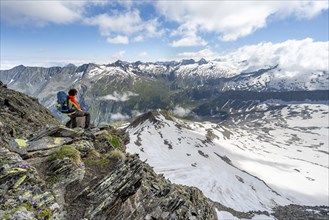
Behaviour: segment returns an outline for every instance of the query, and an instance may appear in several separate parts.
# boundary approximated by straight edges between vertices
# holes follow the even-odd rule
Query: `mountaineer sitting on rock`
[[[90,127],[90,113],[82,110],[78,102],[77,101],[75,96],[77,95],[77,90],[73,88],[74,89],[70,89],[68,93],[68,101],[69,109],[74,109],[74,111],[68,115],[71,119],[72,123],[72,128],[78,127],[77,126],[76,116],[77,117],[81,117],[85,116],[85,129]]]

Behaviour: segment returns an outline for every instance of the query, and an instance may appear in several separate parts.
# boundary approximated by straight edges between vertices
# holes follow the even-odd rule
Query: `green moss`
[[[38,214],[37,218],[38,216],[38,219],[46,220],[44,219],[50,219],[51,215],[52,217],[52,213],[51,209],[47,208],[43,210],[42,210],[40,214]]]
[[[26,200],[17,207],[13,209],[5,215],[4,215],[2,219],[8,219],[18,211],[19,211],[23,208],[24,208],[28,211],[33,212],[37,219],[39,220],[43,219],[42,220],[50,219],[52,217],[52,213],[53,214],[51,209],[47,207],[43,209],[40,207],[35,206],[32,204],[30,200]]]
[[[24,207],[27,209],[25,210],[32,211],[33,211],[33,207],[31,203],[29,202],[25,202],[21,204],[17,207],[13,209],[8,213],[4,215],[2,219],[9,219],[9,217],[11,217],[13,215],[22,208]]]
[[[49,157],[49,161],[53,161],[58,159],[62,159],[65,157],[67,157],[71,159],[75,165],[79,165],[81,162],[80,152],[73,147],[74,146],[67,145],[63,145],[59,151],[55,152]]]
[[[105,133],[101,134],[98,138],[104,138],[109,141],[112,145],[112,146],[116,148],[120,148],[122,146],[122,142],[120,138],[118,136],[114,135],[106,134]]]
[[[122,143],[121,144],[121,140],[118,136],[112,135],[112,137],[111,142],[114,147],[117,148],[121,147]]]
[[[24,207],[29,211],[33,211],[33,206],[31,202],[24,202],[26,203],[22,203],[20,206],[20,207]]]
[[[46,182],[47,186],[51,186],[57,183],[61,180],[60,176],[52,176],[48,178],[47,178]]]
[[[88,153],[87,158],[89,159],[96,158],[100,158],[100,153],[99,152],[95,150],[92,150]]]
[[[27,147],[27,142],[26,144],[27,140],[23,139],[15,139],[15,142],[18,144],[19,148],[23,148]]]

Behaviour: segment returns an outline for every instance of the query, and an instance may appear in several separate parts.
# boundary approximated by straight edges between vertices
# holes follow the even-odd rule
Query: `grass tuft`
[[[62,159],[65,157],[67,157],[71,159],[74,164],[78,166],[81,163],[81,159],[80,152],[77,150],[72,146],[68,145],[63,145],[59,151],[55,152],[49,157],[49,161],[53,161],[57,159]]]
[[[118,148],[117,149],[121,147],[122,146],[122,142],[120,138],[121,137],[119,137],[115,135],[106,134],[102,134],[98,136],[99,139],[104,138],[110,142],[114,148]]]
[[[91,150],[87,155],[87,158],[100,158],[101,156],[99,152],[95,150]]]
[[[107,155],[108,158],[113,159],[125,160],[126,158],[125,154],[122,152],[118,150],[113,150],[115,151],[112,151],[109,153]]]

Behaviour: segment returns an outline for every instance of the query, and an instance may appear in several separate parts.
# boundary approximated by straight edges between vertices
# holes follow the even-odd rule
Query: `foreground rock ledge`
[[[217,219],[213,205],[203,195],[201,191],[196,188],[173,184],[162,176],[156,174],[150,166],[140,160],[137,155],[129,155],[125,153],[125,145],[130,140],[125,132],[109,127],[95,128],[89,132],[79,129],[73,130],[65,127],[50,114],[38,101],[23,94],[6,88],[2,83],[0,85],[0,219],[20,220],[39,219],[50,219],[54,220],[67,219]]]
[[[91,219],[217,219],[214,210],[209,202],[197,188],[189,187],[173,184],[161,176],[155,174],[149,165],[139,160],[138,155],[132,155],[116,169],[107,175],[91,188],[88,187],[71,201],[72,207],[77,207],[86,206],[86,210],[70,210],[71,214],[77,217]],[[75,184],[73,184],[72,190]]]

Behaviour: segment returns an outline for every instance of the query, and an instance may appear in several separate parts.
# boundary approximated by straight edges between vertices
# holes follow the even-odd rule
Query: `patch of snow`
[[[240,219],[234,216],[229,212],[225,211],[218,211],[216,208],[217,217],[218,219],[223,220],[240,220]]]
[[[14,80],[15,79],[11,79],[8,84],[8,85],[12,83]]]
[[[277,219],[273,216],[261,215],[256,215],[250,220],[275,220]]]

